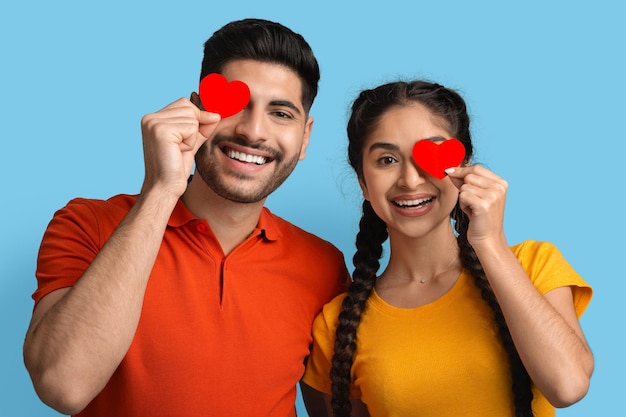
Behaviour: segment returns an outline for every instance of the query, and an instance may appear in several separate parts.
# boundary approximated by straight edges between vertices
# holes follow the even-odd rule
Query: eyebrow
[[[399,147],[395,144],[384,142],[375,142],[368,148],[370,153],[377,149],[381,149],[391,151],[398,151]],[[427,140],[434,142],[445,141],[446,138],[439,136],[434,136],[422,139]]]
[[[301,114],[301,112],[299,108],[292,102],[288,100],[274,100],[270,102],[270,105],[273,106],[286,107],[291,109],[299,114]]]
[[[382,142],[377,142],[372,144],[369,148],[369,153],[370,153],[378,149],[381,149],[391,151],[395,151],[399,150],[399,146],[390,143]]]
[[[441,136],[435,136],[433,137],[425,138],[423,139],[429,140],[435,142],[443,141],[447,140],[447,139]]]

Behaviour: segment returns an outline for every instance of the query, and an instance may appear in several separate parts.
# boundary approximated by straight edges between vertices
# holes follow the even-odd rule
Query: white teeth
[[[421,198],[423,199],[405,200],[397,200],[393,203],[401,207],[416,206],[432,201],[432,198]]]
[[[266,164],[266,158],[261,156],[251,155],[236,151],[232,150],[228,150],[226,155],[232,159],[235,159],[244,162],[250,163],[254,163],[260,165]]]

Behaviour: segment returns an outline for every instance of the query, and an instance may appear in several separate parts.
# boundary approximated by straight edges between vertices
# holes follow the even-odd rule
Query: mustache
[[[225,144],[233,144],[244,148],[248,148],[264,152],[270,155],[273,160],[280,162],[284,159],[284,154],[276,149],[266,146],[262,142],[252,143],[240,137],[217,134],[210,143],[213,148],[220,147]]]

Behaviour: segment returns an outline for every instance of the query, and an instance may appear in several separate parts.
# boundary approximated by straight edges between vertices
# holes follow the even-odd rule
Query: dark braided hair
[[[363,213],[360,223],[360,229],[357,235],[356,242],[357,250],[353,258],[355,269],[353,273],[353,281],[349,287],[347,296],[343,301],[343,310],[340,314],[331,372],[332,384],[332,398],[331,403],[336,416],[349,416],[351,409],[348,399],[349,394],[350,374],[354,352],[356,348],[356,331],[366,302],[370,295],[376,281],[377,272],[380,266],[379,261],[382,255],[384,242],[388,236],[386,225],[375,213],[369,201],[363,200]]]
[[[455,229],[458,234],[457,240],[460,250],[460,256],[463,267],[469,271],[474,279],[475,284],[481,291],[482,298],[492,308],[498,328],[498,332],[509,358],[512,376],[512,386],[514,398],[516,417],[523,417],[532,416],[532,404],[533,394],[531,388],[531,380],[523,364],[515,346],[501,309],[486,277],[483,269],[473,248],[467,238],[469,220],[467,214],[461,209],[458,200],[451,217],[455,220]]]
[[[362,92],[352,105],[352,112],[347,126],[349,162],[359,178],[363,175],[363,150],[365,142],[384,114],[391,108],[416,102],[425,106],[435,115],[442,128],[463,143],[466,151],[465,164],[471,160],[473,152],[469,126],[470,122],[465,102],[459,94],[438,84],[422,81],[403,82],[399,81],[386,84]],[[350,417],[349,387],[351,380],[351,370],[357,342],[357,328],[369,297],[375,285],[384,243],[388,236],[386,225],[377,215],[368,201],[364,201],[362,218],[356,240],[356,252],[353,258],[354,267],[353,281],[344,300],[339,318],[331,370],[333,414],[337,417]],[[477,257],[467,238],[469,219],[457,203],[451,214],[456,232],[462,266],[471,273],[484,301],[491,307],[501,340],[509,358],[512,377],[516,417],[529,417],[533,415],[531,405],[533,397],[530,378],[519,356],[500,307]]]

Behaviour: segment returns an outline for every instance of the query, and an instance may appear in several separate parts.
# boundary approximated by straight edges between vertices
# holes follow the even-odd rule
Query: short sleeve
[[[44,234],[39,250],[36,273],[38,287],[32,296],[36,304],[46,295],[55,290],[73,286],[88,267],[100,249],[98,225],[93,212],[88,205],[79,199],[72,201],[66,206],[55,213]]]
[[[592,297],[592,288],[574,269],[564,257],[556,246],[549,242],[528,240],[512,248],[518,259],[540,293],[545,294],[554,289],[565,286],[569,286],[572,290],[575,310],[579,319],[589,304]]]
[[[341,310],[341,304],[346,294],[341,294],[326,305],[314,321],[312,330],[313,338],[313,342],[303,378],[303,382],[315,389],[326,394],[331,394],[331,382],[330,375],[332,359],[334,352],[335,333],[338,325],[338,315]]]

